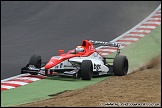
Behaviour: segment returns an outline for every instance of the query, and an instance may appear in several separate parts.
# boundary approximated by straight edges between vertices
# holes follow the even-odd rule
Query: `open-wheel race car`
[[[81,45],[76,47],[75,49],[71,50],[66,53],[64,53],[64,50],[58,50],[59,54],[56,56],[51,57],[51,59],[47,62],[42,62],[41,56],[37,55],[35,55],[31,56],[31,57],[28,64],[25,67],[21,68],[21,74],[28,73],[35,75],[40,74],[46,76],[70,76],[74,78],[80,78],[83,80],[92,80],[90,79],[94,76],[107,75],[123,76],[127,74],[128,70],[128,60],[126,56],[122,55],[120,55],[120,48],[119,50],[120,44],[116,43],[107,42],[99,41],[87,40],[83,40]],[[104,46],[117,47],[117,53],[114,58],[104,57],[98,52],[94,46],[94,45],[98,44]],[[113,59],[113,60],[112,64],[108,64],[106,61],[106,59]]]

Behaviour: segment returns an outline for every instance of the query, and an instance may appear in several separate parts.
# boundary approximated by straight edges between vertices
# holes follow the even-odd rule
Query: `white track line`
[[[16,87],[4,85],[1,85],[1,88],[11,89]]]
[[[5,82],[9,80],[17,78],[23,76],[27,76],[31,74],[26,73],[28,74],[22,74],[15,76],[2,80],[0,81],[2,82],[0,83]]]
[[[161,10],[161,5],[160,3],[159,7],[146,18],[134,27],[123,34],[111,41],[111,42],[115,42],[117,40],[121,38],[127,34],[128,34],[132,31],[134,30],[143,23],[147,21],[149,19],[154,20],[156,19],[156,18],[152,18],[152,19],[151,18],[160,8]],[[161,18],[158,18],[157,19],[158,21],[160,19],[161,21]]]
[[[15,81],[5,81],[7,82],[3,82],[3,84],[6,83],[13,84],[24,85],[29,84],[25,82]]]
[[[122,49],[123,48],[126,46],[131,44],[139,40],[140,38],[141,37],[142,37],[148,34],[149,33],[159,25],[162,23],[158,20],[161,20],[161,18],[159,18],[161,15],[161,5],[160,3],[159,7],[146,18],[134,27],[128,31],[118,37],[111,41],[109,42],[119,42],[123,43],[123,45],[121,44],[120,48]],[[95,49],[99,50],[101,49],[105,46],[101,46]],[[99,53],[102,55],[106,55],[106,53],[105,52],[101,53],[103,52]],[[153,20],[155,21],[150,21]],[[128,37],[131,36],[133,37]]]
[[[15,79],[23,80],[27,80],[36,81],[41,79],[39,78],[27,77],[19,77]]]

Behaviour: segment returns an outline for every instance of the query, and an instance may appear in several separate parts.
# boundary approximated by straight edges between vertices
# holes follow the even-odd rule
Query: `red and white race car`
[[[44,63],[42,61],[41,56],[37,55],[35,55],[31,56],[31,57],[28,64],[25,67],[21,68],[21,74],[25,73],[29,73],[35,75],[39,74],[47,76],[71,76],[74,78],[80,78],[83,80],[92,80],[90,79],[94,76],[98,76],[108,74],[112,75],[121,76],[126,75],[128,71],[128,61],[127,57],[123,55],[119,55],[120,53],[119,44],[106,42],[98,41],[87,40],[83,40],[81,45],[76,47],[75,49],[71,50],[66,53],[64,53],[64,50],[58,50],[59,54],[59,55],[51,57],[51,58],[48,62]],[[114,58],[110,58],[101,56],[97,50],[95,49],[94,45],[96,45],[97,44],[101,44],[101,45],[113,47],[117,47],[117,53],[115,57]],[[107,63],[106,64],[106,59],[113,59],[113,64],[111,65]]]

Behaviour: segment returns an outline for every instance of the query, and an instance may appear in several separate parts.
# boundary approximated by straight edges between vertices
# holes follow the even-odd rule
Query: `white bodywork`
[[[109,69],[106,65],[105,67],[103,60],[102,62],[103,58],[96,52],[92,53],[90,56],[86,57],[76,57],[69,59],[69,60],[73,62],[77,62],[82,63],[83,60],[91,60],[93,65],[93,71],[97,71],[106,72],[106,74],[109,70]]]
[[[103,59],[100,54],[99,54],[96,52],[92,53],[90,56],[86,57],[83,56],[79,57],[75,57],[65,60],[53,67],[51,69],[57,70],[62,69],[74,69],[74,70],[76,69],[80,69],[80,64],[81,64],[83,60],[91,60],[93,65],[93,71],[95,71],[99,72],[99,75],[104,74],[108,74],[106,73],[110,70],[109,69],[106,65],[105,67],[103,60],[102,62]],[[44,69],[44,67],[43,67],[40,69]],[[78,65],[77,67],[75,66]]]

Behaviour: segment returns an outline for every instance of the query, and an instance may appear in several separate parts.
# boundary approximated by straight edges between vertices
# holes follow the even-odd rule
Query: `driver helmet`
[[[76,50],[76,54],[78,52],[84,52],[84,48],[81,46],[77,46],[75,50]]]

